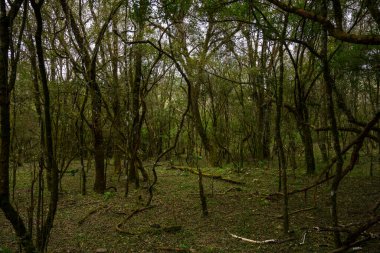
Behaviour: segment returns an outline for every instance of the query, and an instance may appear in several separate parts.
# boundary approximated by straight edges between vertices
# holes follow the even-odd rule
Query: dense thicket
[[[0,207],[13,226],[27,252],[45,251],[56,211],[59,183],[74,161],[80,161],[81,193],[86,194],[86,171],[95,170],[94,192],[103,193],[107,187],[107,173],[115,173],[126,178],[125,195],[132,182],[138,188],[141,180],[148,181],[151,167],[144,167],[144,160],[153,159],[156,163],[162,160],[181,161],[193,166],[220,166],[231,162],[239,172],[247,163],[276,159],[279,165],[279,188],[284,194],[284,217],[287,217],[287,168],[300,169],[311,175],[324,175],[331,181],[331,201],[332,227],[339,227],[337,196],[340,182],[354,167],[361,154],[380,157],[380,115],[380,4],[378,0],[346,1],[339,0],[305,1],[253,0],[241,1],[142,0],[122,1],[62,0],[56,1],[0,0],[0,103],[1,125],[0,176]],[[24,163],[36,165],[32,183],[31,208],[27,226],[12,204],[11,194],[17,186],[15,170]],[[341,239],[340,231],[335,230],[336,247],[345,247],[357,238]],[[49,214],[43,215],[44,205],[49,205]],[[288,221],[284,218],[284,226],[287,233]],[[154,179],[149,191],[153,194]],[[48,187],[44,190],[45,179]]]

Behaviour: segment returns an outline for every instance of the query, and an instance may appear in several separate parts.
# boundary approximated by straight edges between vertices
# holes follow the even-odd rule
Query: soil
[[[334,249],[334,242],[332,232],[321,229],[331,226],[329,195],[330,184],[325,184],[303,193],[291,195],[289,201],[289,213],[296,212],[290,216],[290,233],[285,236],[282,227],[282,195],[277,193],[278,183],[278,172],[274,163],[270,164],[262,163],[245,168],[239,174],[232,168],[203,168],[204,173],[218,175],[244,183],[243,185],[237,185],[211,178],[203,178],[209,213],[206,218],[202,214],[198,185],[198,176],[189,172],[177,170],[164,165],[157,168],[158,181],[154,189],[154,196],[150,208],[144,207],[148,198],[147,182],[137,189],[130,185],[129,195],[125,198],[124,189],[125,181],[112,174],[113,169],[109,169],[107,183],[117,189],[111,188],[103,195],[92,193],[93,173],[88,173],[88,195],[82,196],[79,189],[79,173],[73,174],[68,173],[63,178],[58,209],[47,252],[210,252],[328,252]],[[368,172],[369,165],[362,158],[362,163],[342,181],[338,195],[340,224],[344,225],[353,224],[349,229],[353,230],[359,222],[364,222],[371,217],[371,210],[380,198],[380,171],[378,163],[372,176]],[[30,186],[31,168],[26,165],[18,169],[14,203],[26,220],[26,207],[30,205]],[[11,226],[0,212],[0,252],[19,252],[18,241]],[[313,184],[317,177],[306,176],[302,170],[296,170],[295,175],[289,170],[289,192]],[[380,252],[380,239],[377,237],[360,244],[356,249],[362,252]],[[233,235],[259,241],[274,239],[274,243],[252,243],[233,237]],[[378,223],[366,233],[380,235],[380,224]],[[145,166],[150,171],[150,165]],[[344,239],[347,234],[342,233]]]

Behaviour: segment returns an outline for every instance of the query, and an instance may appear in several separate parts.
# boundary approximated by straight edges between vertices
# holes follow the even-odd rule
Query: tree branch
[[[282,10],[289,13],[295,14],[299,16],[320,24],[324,26],[327,30],[330,36],[342,41],[351,43],[355,44],[374,45],[380,45],[380,35],[365,35],[351,34],[344,31],[334,26],[332,22],[326,18],[313,12],[300,8],[295,7],[284,3],[278,0],[266,0],[273,4]]]

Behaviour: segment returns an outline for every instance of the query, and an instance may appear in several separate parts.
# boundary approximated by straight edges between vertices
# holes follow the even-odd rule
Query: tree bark
[[[321,52],[323,73],[325,88],[327,103],[327,108],[328,118],[331,126],[334,150],[337,158],[336,167],[336,172],[331,188],[330,201],[331,199],[331,209],[332,227],[339,227],[338,211],[337,200],[337,193],[342,174],[343,163],[344,163],[342,155],[340,142],[339,135],[335,113],[334,103],[333,98],[333,91],[334,81],[331,75],[330,70],[328,58],[328,31],[326,27],[323,27],[322,34],[322,48]],[[334,239],[336,247],[340,247],[342,243],[339,231],[334,231]],[[322,14],[325,18],[327,15],[327,0],[324,0],[322,4]]]
[[[362,35],[352,34],[344,31],[338,27],[335,27],[333,23],[326,16],[322,15],[318,15],[317,13],[305,10],[305,9],[295,7],[287,4],[278,0],[266,0],[275,5],[279,8],[287,12],[292,13],[309,20],[320,24],[325,27],[327,34],[337,39],[342,41],[356,44],[373,45],[380,45],[380,35]],[[372,15],[375,15],[376,22],[378,22],[378,18],[376,16],[376,12],[371,11],[372,4],[373,0],[369,0],[367,5]]]
[[[283,224],[284,234],[288,235],[289,227],[288,199],[287,176],[287,166],[286,161],[281,132],[282,113],[283,103],[284,76],[284,47],[286,31],[288,19],[288,14],[285,14],[284,21],[284,25],[280,40],[281,40],[279,55],[280,67],[279,75],[278,87],[276,87],[276,110],[275,127],[275,131],[279,164],[279,168],[281,177],[281,182],[283,197]]]
[[[114,141],[113,147],[114,165],[115,173],[120,175],[122,171],[121,162],[121,152],[118,146],[122,144],[119,140],[120,140],[118,130],[121,124],[121,112],[119,94],[119,90],[118,61],[118,57],[119,53],[118,46],[119,48],[118,41],[119,43],[118,37],[115,33],[112,38],[112,48],[110,48],[111,53],[112,75],[113,104],[112,104],[114,115],[114,128],[115,130],[113,136]],[[113,30],[117,30],[117,19],[115,16],[112,21],[112,26]]]
[[[96,81],[96,66],[99,49],[106,30],[113,17],[124,2],[123,0],[118,1],[112,9],[106,20],[101,27],[94,44],[93,50],[89,49],[90,45],[87,44],[85,36],[81,32],[77,22],[66,0],[60,0],[60,4],[67,20],[73,32],[78,48],[82,49],[78,53],[81,57],[83,68],[83,76],[85,77],[87,84],[90,89],[90,93],[92,100],[92,125],[91,125],[93,137],[95,168],[95,176],[94,191],[97,193],[103,194],[106,188],[105,171],[105,165],[104,161],[105,155],[103,140],[102,119],[101,115],[102,103],[101,91],[99,86]]]
[[[42,41],[43,21],[41,10],[45,0],[40,0],[37,4],[34,0],[30,0],[33,7],[37,25],[35,37],[36,49],[38,64],[43,91],[44,101],[45,133],[40,133],[45,135],[46,140],[47,170],[48,174],[50,173],[48,184],[50,192],[50,197],[49,208],[46,220],[43,225],[42,230],[40,235],[37,235],[37,247],[40,252],[46,251],[51,229],[52,229],[57,208],[58,198],[58,167],[54,155],[52,135],[52,129],[50,107],[50,96],[46,71]]]
[[[21,239],[21,243],[26,252],[35,252],[35,248],[21,216],[20,215],[10,202],[9,179],[9,168],[10,146],[10,96],[11,88],[8,82],[9,53],[12,24],[13,20],[17,14],[23,1],[22,0],[14,1],[7,15],[7,7],[8,3],[4,0],[0,1],[0,119],[1,138],[0,153],[0,207],[6,217],[12,225],[15,231],[17,236]]]

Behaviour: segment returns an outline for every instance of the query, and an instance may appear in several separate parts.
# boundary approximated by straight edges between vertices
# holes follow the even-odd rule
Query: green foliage
[[[106,193],[105,191],[103,197],[106,202],[108,200],[115,196],[115,192],[110,191],[106,191]]]
[[[173,20],[182,20],[186,15],[189,11],[192,6],[193,2],[192,0],[163,0],[163,8],[166,18]]]
[[[181,244],[180,243],[179,248],[186,250],[186,249],[190,249],[190,246],[186,244]]]
[[[355,72],[364,71],[374,71],[378,68],[378,64],[380,61],[380,48],[375,46],[351,45],[344,44],[338,51],[335,55],[332,62],[333,67],[340,71],[344,70],[349,71],[357,71]]]
[[[150,1],[148,0],[140,0],[138,1],[134,1],[133,4],[133,10],[131,13],[131,18],[137,21],[139,22],[137,23],[141,23],[145,21],[149,15],[150,11]]]
[[[0,253],[12,253],[12,251],[8,248],[4,247],[0,247]]]

